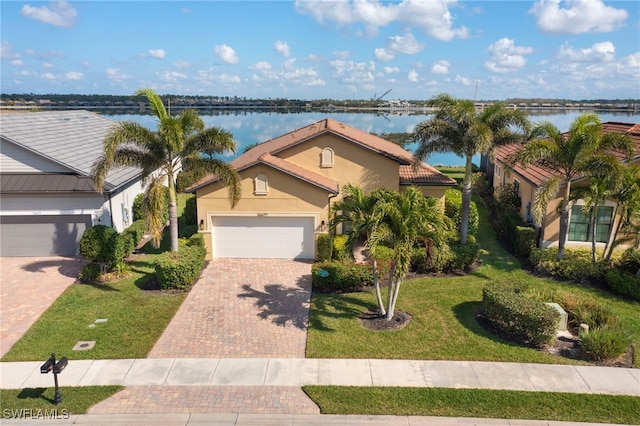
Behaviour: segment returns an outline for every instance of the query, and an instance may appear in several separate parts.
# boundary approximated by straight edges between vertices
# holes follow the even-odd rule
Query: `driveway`
[[[67,287],[75,281],[81,268],[86,263],[83,259],[60,257],[0,257],[0,356],[4,356],[10,349]]]
[[[282,259],[217,259],[210,262],[203,272],[201,279],[195,284],[179,310],[149,355],[150,358],[304,358],[311,291],[311,262]]]

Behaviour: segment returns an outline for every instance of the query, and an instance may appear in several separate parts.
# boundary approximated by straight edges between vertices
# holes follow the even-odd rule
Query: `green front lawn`
[[[320,408],[323,414],[340,414],[464,417],[515,419],[533,419],[555,421],[587,422],[591,423],[640,424],[640,398],[629,396],[513,391],[474,389],[412,388],[379,388],[308,386],[303,389]]]
[[[640,304],[622,298],[601,290],[581,285],[531,277],[521,269],[518,263],[497,241],[493,230],[488,223],[488,210],[480,207],[481,227],[477,240],[482,246],[481,256],[482,266],[475,272],[466,276],[438,277],[408,280],[401,285],[397,308],[412,315],[412,319],[406,327],[398,331],[371,331],[362,326],[358,317],[363,312],[376,308],[375,295],[371,292],[340,294],[314,294],[311,302],[310,323],[307,342],[307,358],[377,358],[400,359],[464,360],[566,364],[579,362],[510,343],[499,338],[486,331],[476,320],[475,315],[479,311],[483,287],[490,281],[499,277],[526,278],[533,287],[561,289],[588,296],[610,307],[620,318],[635,337],[636,345],[640,340]],[[636,354],[636,365],[640,365],[639,359]]]
[[[63,402],[57,406],[53,405],[55,394],[53,387],[47,388],[5,389],[0,390],[0,406],[3,419],[15,418],[27,420],[42,420],[54,417],[58,419],[63,419],[74,414],[86,414],[90,407],[123,389],[123,386],[93,386],[89,387],[78,387],[74,388],[60,387],[60,394]]]

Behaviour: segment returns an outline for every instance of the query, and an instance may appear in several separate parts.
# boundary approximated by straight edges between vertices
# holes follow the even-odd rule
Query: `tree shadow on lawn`
[[[283,327],[290,324],[299,329],[306,330],[308,325],[310,296],[311,296],[311,275],[303,275],[297,279],[295,287],[287,286],[280,284],[266,284],[263,289],[259,288],[253,288],[248,284],[242,284],[243,293],[238,294],[238,298],[254,298],[256,306],[260,309],[257,316],[266,320],[270,320],[275,324]]]
[[[327,320],[353,319],[357,319],[361,317],[364,312],[375,312],[378,308],[376,304],[363,301],[357,298],[351,297],[344,293],[338,294],[315,294],[313,302],[315,309],[310,310],[313,315],[310,318],[310,328],[320,331],[336,331],[336,329],[327,325]]]

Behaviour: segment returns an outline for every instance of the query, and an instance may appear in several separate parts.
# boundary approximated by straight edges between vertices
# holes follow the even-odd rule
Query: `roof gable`
[[[89,176],[94,162],[103,154],[103,141],[106,134],[116,122],[91,112],[83,110],[72,110],[68,111],[56,111],[0,114],[0,132],[3,138],[37,155],[59,164],[82,176]],[[105,183],[105,189],[110,190],[127,182],[140,175],[140,170],[135,168],[123,168],[110,171],[107,175]]]

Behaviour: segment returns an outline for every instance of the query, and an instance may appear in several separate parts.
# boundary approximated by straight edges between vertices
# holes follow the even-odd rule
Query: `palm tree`
[[[419,145],[414,155],[414,162],[415,166],[433,153],[453,152],[457,155],[465,158],[465,174],[462,185],[462,196],[460,238],[461,244],[466,244],[469,222],[469,215],[472,190],[472,176],[473,170],[472,157],[477,154],[486,154],[491,156],[495,147],[519,141],[526,137],[529,127],[529,121],[526,114],[522,110],[509,109],[504,103],[497,103],[477,112],[473,100],[456,99],[447,94],[440,94],[431,99],[427,104],[436,109],[434,116],[430,119],[418,124],[414,132],[414,139]]]
[[[135,122],[120,122],[109,131],[104,140],[104,155],[93,164],[92,175],[96,187],[101,189],[107,174],[112,169],[124,167],[136,167],[142,170],[142,182],[146,187],[143,207],[147,229],[151,233],[153,245],[159,247],[164,225],[161,220],[164,203],[164,183],[168,186],[169,199],[168,208],[172,251],[178,251],[178,230],[175,179],[181,167],[193,171],[203,171],[216,174],[227,185],[230,203],[234,206],[240,198],[241,192],[239,178],[235,170],[227,163],[213,156],[228,151],[235,151],[235,144],[232,139],[231,134],[215,127],[206,129],[203,121],[194,110],[185,110],[176,116],[169,116],[159,96],[152,89],[139,89],[134,96],[146,96],[151,110],[158,120],[158,130],[154,132]],[[211,154],[205,157],[202,153]]]
[[[375,253],[377,247],[384,244],[393,248],[393,253],[388,281],[388,293],[386,310],[381,306],[381,311],[387,320],[391,320],[394,316],[396,304],[401,284],[409,269],[414,246],[419,242],[431,240],[437,248],[447,244],[449,232],[448,220],[441,211],[435,198],[427,198],[415,187],[410,187],[405,191],[401,193],[383,192],[374,205],[372,218],[374,223],[372,230],[366,245],[368,249]]]
[[[532,131],[531,136],[532,140],[522,147],[516,154],[509,158],[510,163],[519,163],[525,168],[530,165],[535,165],[550,171],[554,174],[536,190],[532,206],[532,213],[537,224],[541,224],[549,202],[553,199],[563,190],[562,201],[560,207],[560,220],[557,258],[562,261],[568,231],[570,196],[572,181],[588,172],[589,167],[595,156],[602,152],[618,149],[630,156],[634,149],[632,141],[628,136],[620,133],[609,133],[603,134],[601,121],[598,115],[590,113],[580,114],[574,121],[566,134],[561,133],[556,126],[549,122],[540,122]]]
[[[334,231],[338,224],[348,224],[350,229],[348,233],[347,246],[353,251],[363,238],[367,240],[374,229],[376,224],[373,219],[373,215],[374,207],[378,200],[384,197],[384,189],[375,190],[371,195],[365,194],[361,187],[349,184],[343,187],[343,199],[333,204],[332,210],[336,213],[332,220],[331,227]],[[375,248],[369,249],[369,256],[372,262],[374,285],[378,303],[382,316],[386,313],[382,299],[379,282],[378,268]]]
[[[624,229],[633,231],[632,233],[638,235],[638,224],[640,224],[640,164],[623,164],[621,177],[622,181],[617,190],[612,193],[611,198],[617,202],[616,215],[620,217],[614,229],[610,244],[605,248],[604,259],[609,261],[615,248],[620,241],[618,238],[620,231]]]

